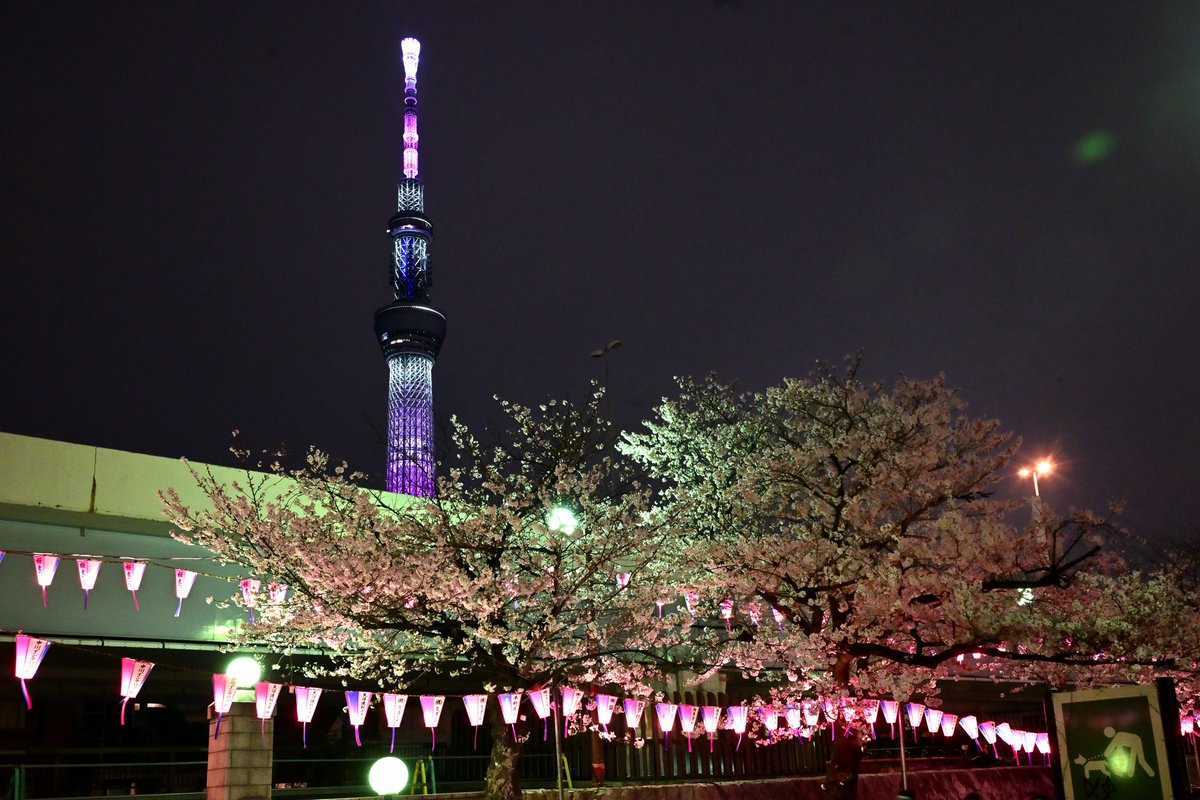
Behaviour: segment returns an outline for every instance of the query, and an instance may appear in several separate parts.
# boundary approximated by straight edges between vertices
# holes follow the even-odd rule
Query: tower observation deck
[[[405,76],[403,150],[403,176],[397,186],[397,211],[388,222],[388,234],[392,241],[391,282],[394,300],[375,312],[375,332],[387,362],[389,376],[386,490],[421,497],[432,497],[436,492],[433,418],[432,371],[446,333],[446,319],[427,299],[432,280],[428,261],[433,229],[424,211],[424,188],[419,176],[416,79],[420,48],[418,40],[406,37],[401,44]]]

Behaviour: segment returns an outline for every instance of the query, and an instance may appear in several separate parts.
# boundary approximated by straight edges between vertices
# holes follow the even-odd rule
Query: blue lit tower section
[[[429,251],[433,229],[424,212],[423,183],[419,181],[416,78],[420,46],[418,40],[407,38],[401,42],[405,74],[403,176],[398,185],[398,209],[387,225],[392,244],[391,281],[395,300],[375,313],[375,329],[389,368],[389,407],[386,487],[389,491],[427,498],[436,494],[432,392],[432,370],[446,332],[446,318],[427,301],[430,284]]]

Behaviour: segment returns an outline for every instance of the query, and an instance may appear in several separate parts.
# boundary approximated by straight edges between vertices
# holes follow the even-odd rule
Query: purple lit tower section
[[[430,284],[429,253],[433,229],[424,211],[424,189],[419,177],[416,80],[420,43],[409,37],[401,42],[405,75],[403,153],[403,176],[398,185],[398,211],[388,222],[388,233],[392,241],[391,282],[395,300],[375,313],[375,331],[389,367],[389,409],[386,487],[389,491],[429,498],[436,493],[432,391],[432,371],[446,332],[446,318],[427,301]]]

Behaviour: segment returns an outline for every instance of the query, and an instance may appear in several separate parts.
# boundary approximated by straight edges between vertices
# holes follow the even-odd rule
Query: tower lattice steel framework
[[[395,301],[375,312],[375,331],[387,360],[389,375],[388,408],[388,440],[386,484],[387,490],[426,498],[436,492],[432,392],[432,370],[446,332],[446,318],[427,301],[432,279],[428,262],[433,227],[424,212],[424,187],[419,179],[416,78],[420,47],[418,40],[407,38],[401,43],[405,75],[403,177],[397,186],[398,211],[388,222],[388,233],[392,240],[391,282]]]

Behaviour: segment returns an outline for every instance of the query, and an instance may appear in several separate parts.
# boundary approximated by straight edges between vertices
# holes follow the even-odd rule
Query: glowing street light
[[[1053,470],[1054,464],[1047,458],[1043,458],[1031,466],[1022,468],[1018,471],[1018,475],[1023,478],[1032,477],[1035,492],[1035,496],[1040,497],[1038,479],[1039,475],[1043,476],[1048,474]]]
[[[369,770],[368,781],[373,791],[379,795],[396,795],[400,793],[408,782],[409,772],[404,762],[397,758],[390,756],[378,759]]]
[[[572,535],[578,526],[578,521],[576,515],[571,509],[564,506],[558,506],[551,509],[546,517],[546,522],[547,526],[550,531],[568,536]]]

